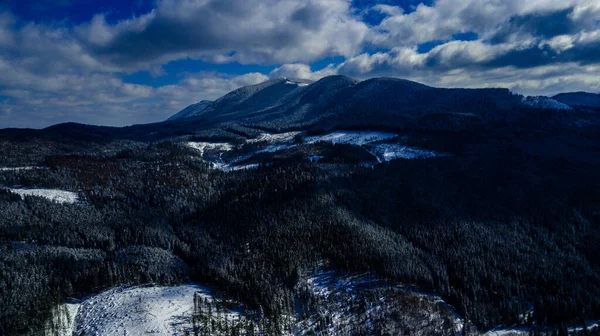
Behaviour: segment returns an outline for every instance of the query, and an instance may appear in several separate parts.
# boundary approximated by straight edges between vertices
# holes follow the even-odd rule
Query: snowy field
[[[201,154],[201,156],[203,156],[205,151],[209,150],[228,151],[233,150],[233,146],[231,144],[227,143],[222,143],[200,142],[187,142],[186,145],[192,148],[199,150]]]
[[[192,330],[192,315],[194,307],[193,300],[195,292],[203,299],[214,300],[210,291],[202,286],[189,284],[171,287],[149,287],[115,288],[91,297],[83,301],[77,309],[71,333],[67,333],[64,335],[81,335],[85,332],[87,336],[114,335],[125,335],[129,336],[146,335],[183,335]],[[224,318],[231,321],[237,321],[242,316],[237,312],[229,310],[224,314]]]
[[[292,141],[296,135],[300,134],[300,132],[286,132],[284,133],[275,133],[277,134],[269,133],[263,133],[259,136],[258,137],[253,139],[250,139],[246,142],[250,143],[253,143],[260,142],[264,141],[273,143],[274,142],[279,142]]]
[[[0,167],[0,171],[16,171],[29,170],[40,169],[44,169],[44,167],[30,166],[26,166],[24,167]]]
[[[42,197],[55,202],[62,203],[77,203],[79,199],[78,195],[74,192],[55,189],[40,189],[18,188],[9,188],[10,191],[19,195],[23,198],[26,196],[37,196]]]
[[[339,131],[323,135],[311,136],[306,138],[305,142],[310,144],[322,141],[337,144],[348,144],[360,146],[379,141],[392,139],[398,134],[385,132],[367,131]]]
[[[358,146],[362,146],[377,158],[379,162],[385,162],[397,159],[416,159],[427,158],[444,155],[433,151],[410,147],[395,143],[381,143],[396,138],[398,134],[388,132],[368,131],[337,131],[323,135],[309,136],[304,139],[304,143],[309,144],[314,144],[320,142],[326,142],[334,144],[346,144]],[[287,132],[283,133],[263,133],[256,138],[247,140],[248,144],[266,143],[263,147],[259,148],[252,152],[244,154],[224,162],[220,158],[218,162],[211,161],[213,168],[228,172],[243,169],[254,169],[258,165],[253,165],[237,166],[236,164],[248,159],[257,154],[264,153],[272,153],[293,148],[299,146],[293,139],[301,132]],[[232,144],[226,143],[194,142],[189,142],[185,144],[200,151],[201,156],[204,156],[205,151],[212,150],[219,152],[233,151],[235,148]],[[316,162],[322,157],[310,157],[309,160]]]
[[[433,151],[410,147],[399,144],[376,144],[367,147],[367,150],[372,154],[376,156],[379,162],[385,162],[400,158],[405,159],[414,159],[429,158],[444,155]]]

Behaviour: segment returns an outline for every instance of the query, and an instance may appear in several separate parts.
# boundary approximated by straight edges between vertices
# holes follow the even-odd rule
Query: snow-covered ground
[[[250,164],[246,165],[237,165],[239,166],[233,165],[225,165],[218,168],[219,169],[226,172],[233,171],[244,170],[248,170],[257,169],[259,166],[259,164]]]
[[[427,158],[444,155],[433,151],[410,147],[395,143],[382,143],[395,138],[399,135],[391,132],[366,131],[337,131],[331,133],[306,137],[303,143],[312,144],[320,142],[326,142],[334,144],[346,144],[358,146],[362,146],[377,158],[380,163],[400,158],[409,159]],[[264,153],[272,153],[293,148],[299,146],[293,139],[302,132],[295,131],[282,133],[263,133],[256,138],[247,140],[247,144],[265,144],[250,153],[246,153],[226,160],[221,159],[221,155],[211,161],[213,169],[219,169],[223,171],[233,171],[243,169],[253,169],[258,165],[250,165],[238,166],[237,164],[248,159],[257,154]],[[237,149],[232,144],[226,143],[194,142],[187,142],[186,145],[199,150],[202,157],[209,150],[223,153],[229,151]],[[316,162],[322,157],[312,156],[308,160]]]
[[[531,334],[531,328],[526,326],[522,326],[508,327],[499,326],[483,334],[485,336],[525,336]],[[600,321],[585,321],[586,326],[587,330],[595,328],[600,327]],[[576,325],[568,328],[569,333],[573,333],[580,332],[584,330],[584,325]]]
[[[525,96],[522,100],[523,104],[533,107],[540,108],[560,110],[572,110],[572,107],[566,104],[560,102],[551,98],[543,96]]]
[[[360,146],[370,143],[390,139],[395,137],[398,135],[394,133],[371,131],[335,131],[337,132],[329,133],[324,135],[310,136],[306,138],[305,142],[310,144],[322,141],[325,142],[329,142],[335,144],[348,144]]]
[[[23,167],[0,167],[0,171],[14,171],[29,170],[40,169],[44,169],[44,167],[32,166],[25,166]]]
[[[210,301],[213,297],[209,290],[199,285],[190,284],[171,287],[133,287],[129,288],[121,287],[112,289],[86,299],[80,304],[74,320],[73,335],[81,335],[84,331],[86,335],[124,335],[131,336],[152,334],[157,335],[185,335],[186,331],[192,331],[192,315],[194,308],[194,294]],[[242,315],[236,311],[228,310],[223,314],[223,318],[232,321],[239,321]]]
[[[36,196],[43,197],[52,201],[60,203],[77,203],[79,199],[78,195],[74,192],[62,190],[54,189],[42,189],[16,188],[9,188],[10,191],[19,195],[23,198],[26,196]]]
[[[285,78],[286,80],[285,84],[288,85],[295,85],[300,87],[307,86],[310,84],[306,82],[296,81],[295,81],[291,79]]]
[[[227,143],[222,143],[200,142],[187,142],[186,145],[192,148],[199,150],[201,154],[201,156],[203,156],[205,151],[209,150],[228,151],[233,150],[233,146],[231,144]]]
[[[364,334],[397,334],[401,329],[405,332],[416,332],[422,334],[433,334],[449,328],[448,332],[461,335],[464,323],[461,317],[446,303],[438,296],[419,293],[405,287],[391,284],[367,274],[350,276],[344,276],[334,271],[323,268],[307,276],[300,282],[299,286],[313,295],[312,302],[319,302],[315,313],[314,308],[307,318],[298,321],[294,334],[299,335],[339,335],[350,334],[359,330]],[[299,315],[306,315],[307,311],[301,311]]]
[[[265,141],[270,142],[277,142],[292,141],[297,134],[301,133],[296,131],[296,132],[274,133],[263,133],[259,136],[258,137],[253,139],[250,139],[246,142],[250,143],[253,143]]]
[[[53,313],[52,321],[46,327],[46,334],[52,335],[63,336],[73,336],[75,318],[80,307],[80,304],[76,303],[68,303],[57,306]]]
[[[368,147],[367,148],[368,151],[377,157],[379,162],[385,162],[400,158],[406,159],[410,159],[429,158],[444,155],[433,151],[411,147],[406,146],[399,144],[376,144]]]

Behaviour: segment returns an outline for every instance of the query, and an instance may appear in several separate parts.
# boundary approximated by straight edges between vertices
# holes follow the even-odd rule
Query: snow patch
[[[139,287],[127,288],[121,287],[109,290],[89,298],[82,303],[75,318],[74,334],[79,335],[85,331],[85,335],[126,335],[130,336],[151,334],[160,335],[183,335],[192,330],[192,316],[194,308],[194,294],[199,295],[202,299],[213,300],[213,296],[208,289],[198,285],[182,285],[171,287]],[[224,313],[224,318],[230,321],[239,321],[242,315],[236,311],[228,310]]]
[[[295,85],[299,87],[308,86],[309,84],[304,82],[300,82],[291,80],[286,78],[286,80],[285,84],[288,85]]]
[[[376,156],[379,162],[385,162],[400,158],[405,159],[412,159],[429,158],[444,155],[433,151],[410,147],[399,144],[376,144],[368,147],[369,152]]]
[[[325,142],[329,142],[335,144],[348,144],[360,146],[378,141],[387,140],[396,137],[398,134],[385,132],[367,131],[338,131],[323,135],[311,136],[306,138],[305,142],[310,144],[322,141]]]
[[[219,169],[225,172],[235,171],[244,170],[248,170],[257,169],[259,166],[259,164],[249,164],[245,165],[233,166],[227,165],[221,166],[218,168],[216,169]]]
[[[314,295],[313,302],[319,302],[316,312],[304,319],[299,320],[294,333],[300,335],[320,334],[325,335],[351,334],[357,327],[362,329],[362,333],[375,334],[374,324],[391,328],[395,324],[402,324],[410,326],[418,330],[428,328],[423,334],[428,334],[434,331],[439,332],[444,320],[452,322],[451,328],[460,336],[464,327],[464,320],[457,315],[453,308],[442,300],[439,296],[417,292],[404,286],[392,284],[368,274],[344,276],[332,270],[322,268],[306,276],[299,284],[300,288],[304,288]],[[396,299],[404,297],[417,297],[422,306],[404,306]],[[390,329],[388,333],[393,334],[402,329]],[[308,312],[300,311],[299,317]],[[432,307],[440,307],[439,310]]]
[[[44,169],[44,167],[30,166],[26,166],[24,167],[0,167],[0,171],[14,171],[29,170],[40,169]]]
[[[522,103],[528,106],[539,108],[551,109],[560,110],[570,110],[574,109],[570,106],[560,102],[548,97],[542,96],[527,96],[522,98]]]
[[[51,335],[64,336],[72,336],[74,331],[75,323],[75,317],[80,309],[80,304],[76,303],[68,303],[59,305],[53,310],[52,314],[52,318],[46,326],[46,330],[45,334]]]
[[[253,143],[266,141],[267,142],[276,142],[289,141],[293,140],[295,136],[299,134],[301,132],[286,132],[284,133],[263,133],[259,136],[256,138],[247,140],[248,143]]]
[[[400,158],[409,159],[428,158],[447,154],[439,153],[432,151],[390,143],[381,143],[397,137],[396,133],[373,131],[337,131],[331,133],[306,137],[304,140],[304,144],[314,144],[320,142],[326,142],[334,144],[344,144],[362,146],[377,158],[379,162],[385,162]],[[255,169],[257,164],[238,166],[235,165],[261,153],[272,153],[297,147],[299,145],[293,139],[302,132],[293,131],[281,133],[262,133],[256,138],[247,140],[247,144],[256,144],[256,149],[249,153],[229,155],[229,159],[224,160],[220,157],[211,160],[212,168],[228,172],[243,169]],[[231,144],[227,143],[195,142],[186,142],[187,146],[199,150],[203,158],[206,150],[211,150],[223,152],[237,149]],[[317,162],[323,157],[317,156],[307,156],[307,161]]]
[[[525,326],[517,326],[509,327],[499,326],[483,334],[485,336],[521,336],[530,335],[531,327]],[[585,327],[582,325],[577,325],[569,327],[568,330],[569,333],[578,333],[583,331],[586,327],[589,330],[600,326],[600,321],[585,321]]]
[[[78,202],[79,198],[77,194],[73,192],[69,191],[54,189],[33,189],[13,188],[8,189],[14,193],[19,194],[23,200],[27,196],[37,196],[45,198],[55,202],[62,203],[68,203],[73,204]]]
[[[186,145],[192,148],[199,150],[201,154],[201,156],[203,156],[205,151],[209,150],[230,151],[233,150],[233,146],[231,144],[227,143],[222,143],[200,142],[187,142]]]

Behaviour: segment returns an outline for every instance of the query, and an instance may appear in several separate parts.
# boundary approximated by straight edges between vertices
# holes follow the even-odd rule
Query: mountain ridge
[[[321,132],[348,129],[362,129],[401,132],[412,131],[442,132],[455,134],[466,131],[485,134],[491,131],[502,132],[497,126],[515,128],[509,132],[527,129],[538,132],[553,132],[558,129],[578,131],[599,125],[598,115],[589,109],[572,103],[573,111],[554,98],[542,97],[526,97],[512,92],[505,88],[438,88],[404,79],[388,77],[374,78],[362,81],[340,75],[333,75],[314,81],[283,77],[236,89],[213,101],[203,101],[189,106],[162,122],[121,127],[109,127],[69,123],[57,124],[41,130],[26,132],[32,136],[96,140],[123,139],[149,141],[182,137],[220,139],[253,138],[261,131],[276,132],[298,131]],[[15,130],[1,130],[0,137],[24,136]]]

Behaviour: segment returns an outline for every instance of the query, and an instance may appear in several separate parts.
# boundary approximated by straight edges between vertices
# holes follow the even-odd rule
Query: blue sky
[[[341,74],[361,79],[382,76],[401,77],[440,87],[507,87],[516,92],[529,95],[548,95],[569,91],[600,92],[600,3],[595,0],[436,0],[131,0],[0,0],[0,127],[28,127],[39,128],[66,121],[118,126],[163,120],[188,105],[206,99],[212,100],[240,86],[253,84],[278,76],[298,77],[316,80],[328,75]]]

